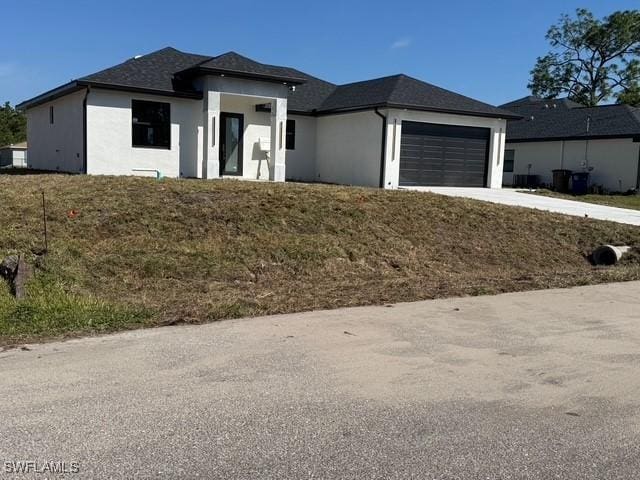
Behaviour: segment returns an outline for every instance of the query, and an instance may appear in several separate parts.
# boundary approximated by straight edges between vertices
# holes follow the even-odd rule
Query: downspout
[[[638,163],[637,168],[638,168],[637,172],[636,187],[636,191],[640,191],[640,148],[639,146],[638,153]]]
[[[82,173],[87,174],[87,150],[88,152],[87,143],[87,102],[88,96],[90,92],[90,86],[87,85],[85,95],[83,101],[83,162]]]
[[[387,117],[381,113],[377,107],[375,107],[374,111],[382,120],[382,136],[381,149],[380,172],[379,187],[384,189],[385,185],[385,167],[386,153],[387,131]]]

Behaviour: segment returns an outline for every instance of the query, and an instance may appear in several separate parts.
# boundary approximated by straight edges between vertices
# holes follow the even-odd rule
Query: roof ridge
[[[360,83],[364,83],[371,82],[388,79],[396,77],[406,76],[406,75],[399,73],[401,74],[385,75],[387,76],[378,77],[370,79],[356,81],[343,84],[337,84],[338,87],[342,87],[354,85]]]

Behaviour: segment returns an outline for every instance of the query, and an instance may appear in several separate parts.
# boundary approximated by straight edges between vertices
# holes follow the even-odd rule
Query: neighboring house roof
[[[202,98],[202,92],[195,91],[192,80],[195,76],[212,73],[231,76],[281,82],[295,86],[288,98],[288,110],[298,113],[318,114],[378,107],[392,107],[502,118],[520,118],[512,113],[404,75],[398,75],[338,86],[291,68],[260,63],[231,51],[215,57],[180,52],[170,46],[152,53],[130,59],[118,65],[78,79],[18,105],[22,110],[90,86],[192,98]]]
[[[5,150],[9,149],[14,150],[26,150],[27,148],[27,142],[25,141],[26,142],[21,142],[13,144],[6,145],[4,146],[0,146],[0,150]]]
[[[507,142],[545,141],[558,140],[610,138],[640,138],[640,109],[622,104],[587,107],[567,99],[542,99],[535,97],[526,97],[519,100],[502,105],[501,108],[507,108],[523,117],[519,120],[509,120],[507,127]]]
[[[527,96],[507,103],[500,106],[500,108],[508,109],[531,105],[537,105],[546,108],[545,105],[552,108],[554,104],[558,107],[566,108],[583,107],[585,106],[568,98],[552,99],[545,99],[533,96]]]

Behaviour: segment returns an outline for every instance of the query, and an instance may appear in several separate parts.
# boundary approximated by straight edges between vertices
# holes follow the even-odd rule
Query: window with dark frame
[[[54,108],[55,107],[51,106],[49,108],[49,120],[50,124],[54,124]]]
[[[132,147],[139,147],[171,149],[170,127],[171,125],[170,116],[170,103],[136,100],[132,100]]]
[[[286,150],[295,150],[295,131],[296,129],[295,120],[288,119],[286,123]]]
[[[504,170],[503,168],[504,173],[512,173],[514,170],[515,150],[511,149],[507,150],[505,150],[504,155]]]

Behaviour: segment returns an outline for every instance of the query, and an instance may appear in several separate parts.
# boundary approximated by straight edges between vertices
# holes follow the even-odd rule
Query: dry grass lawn
[[[234,317],[465,295],[474,295],[625,280],[640,279],[640,257],[636,252],[615,268],[592,268],[586,257],[594,247],[605,242],[640,246],[640,228],[425,193],[303,184],[273,184],[235,181],[157,180],[137,178],[51,175],[0,175],[0,256],[21,252],[38,265],[36,277],[30,282],[28,299],[16,301],[0,280],[0,343],[9,344],[23,341],[180,322],[203,322]],[[46,193],[50,248],[47,257],[38,260],[33,253],[42,248],[41,190]]]

